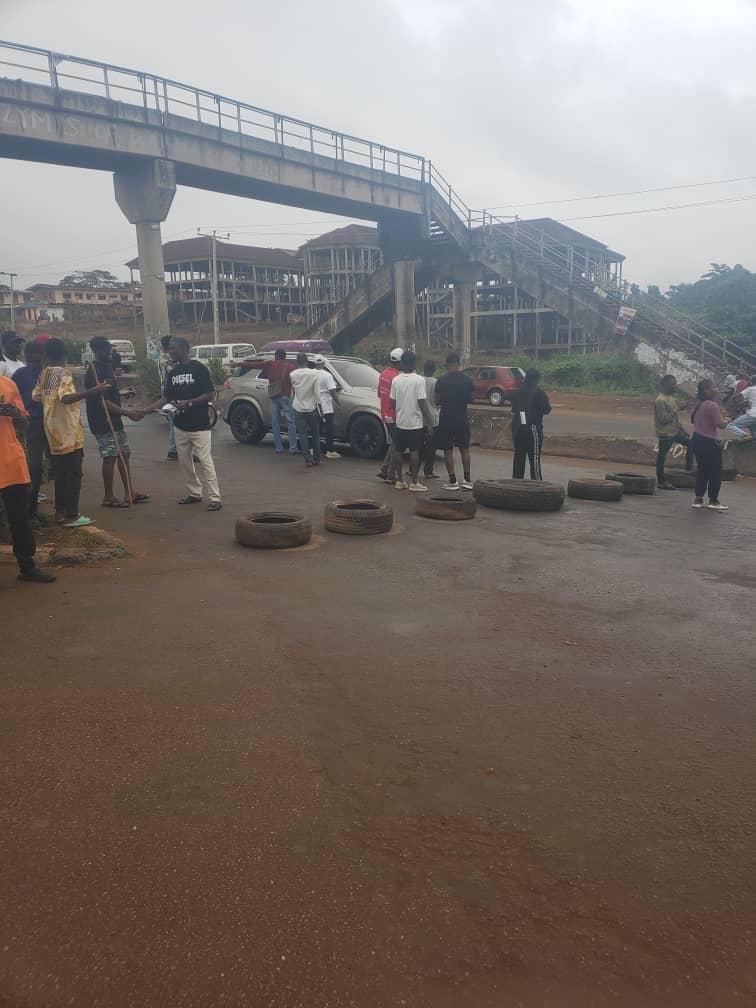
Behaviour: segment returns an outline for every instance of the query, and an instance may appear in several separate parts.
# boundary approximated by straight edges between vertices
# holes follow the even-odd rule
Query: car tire
[[[369,414],[362,414],[354,417],[349,426],[348,437],[352,450],[357,457],[365,459],[374,459],[381,458],[385,455],[387,443],[384,426],[378,418]]]
[[[509,479],[499,480],[476,480],[473,487],[473,495],[476,501],[484,506],[502,510],[537,512],[546,512],[559,510],[564,503],[565,493],[563,486],[543,481],[530,481]]]
[[[502,390],[494,388],[490,390],[487,397],[488,401],[491,406],[498,407],[502,406],[504,403],[504,396]]]
[[[232,434],[237,441],[244,444],[257,444],[262,440],[266,432],[265,427],[257,410],[250,402],[240,401],[232,406],[229,415],[229,425]]]
[[[628,494],[651,495],[655,493],[656,487],[656,482],[655,478],[647,477],[641,474],[625,473],[607,473],[604,478],[609,481],[615,481],[622,484],[624,492]]]
[[[588,479],[575,479],[568,482],[567,494],[570,498],[597,501],[619,501],[623,495],[623,484],[614,480]]]
[[[393,525],[393,509],[387,505],[371,500],[358,499],[360,500],[336,500],[326,505],[324,517],[325,528],[332,532],[349,535],[368,535],[384,533],[390,531]]]
[[[457,521],[473,519],[477,510],[477,502],[468,496],[464,497],[446,496],[436,496],[428,497],[418,495],[415,502],[415,515],[438,520]]]
[[[694,489],[696,481],[696,473],[693,471],[676,470],[668,468],[666,470],[666,481],[673,486],[679,489]]]
[[[301,514],[278,512],[261,512],[237,519],[235,531],[237,542],[246,547],[265,549],[284,549],[304,545],[310,541],[312,532],[311,521]]]

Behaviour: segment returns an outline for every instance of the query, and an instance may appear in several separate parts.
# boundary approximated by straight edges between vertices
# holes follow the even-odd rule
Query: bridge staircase
[[[668,355],[671,351],[686,363],[691,376],[718,378],[729,371],[756,373],[756,355],[701,323],[678,312],[661,299],[642,292],[638,286],[619,279],[602,260],[575,256],[571,248],[555,241],[538,228],[518,220],[505,222],[490,218],[473,232],[471,256],[570,320],[593,332],[602,344],[623,342],[615,329],[620,309],[625,308],[635,313],[630,318],[625,341],[630,344],[647,343]]]

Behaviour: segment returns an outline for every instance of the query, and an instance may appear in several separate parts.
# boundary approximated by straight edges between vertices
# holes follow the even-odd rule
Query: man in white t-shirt
[[[1,340],[0,365],[0,375],[11,378],[15,372],[24,366],[24,362],[21,358],[23,347],[26,341],[24,337],[11,330],[2,332]]]
[[[339,387],[333,375],[325,366],[325,358],[318,354],[313,360],[319,377],[320,393],[320,411],[322,415],[325,429],[326,450],[325,455],[326,459],[337,460],[341,458],[340,454],[334,451],[334,405],[338,403],[338,395]]]
[[[728,425],[727,430],[738,435],[743,436],[750,433],[752,439],[756,439],[756,375],[750,379],[749,386],[742,390],[739,394],[745,402],[747,406],[746,412],[735,419]]]
[[[428,488],[418,480],[420,456],[426,434],[432,435],[433,428],[432,419],[427,403],[425,381],[423,377],[415,373],[416,356],[412,350],[405,350],[401,359],[401,372],[392,381],[390,395],[391,404],[396,416],[396,435],[394,443],[394,462],[396,473],[395,489],[408,489],[414,492],[426,492]],[[406,449],[410,451],[410,469],[412,481],[408,486],[403,479],[403,454]]]
[[[304,352],[298,352],[296,359],[297,366],[289,376],[293,392],[293,405],[299,442],[307,469],[320,464],[321,457],[320,444],[320,376],[318,370],[309,368],[308,355]],[[312,436],[312,450],[308,446]]]

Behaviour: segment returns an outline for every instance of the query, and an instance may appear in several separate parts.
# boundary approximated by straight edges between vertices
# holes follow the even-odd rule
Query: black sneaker
[[[178,460],[178,453],[175,451],[169,451],[166,456],[167,460]]]
[[[56,576],[45,571],[41,568],[36,566],[28,571],[19,573],[18,580],[23,581],[27,581],[39,583],[51,583],[56,581]]]

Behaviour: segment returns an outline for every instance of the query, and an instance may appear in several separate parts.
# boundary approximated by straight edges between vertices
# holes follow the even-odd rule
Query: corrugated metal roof
[[[216,239],[216,256],[226,259],[258,265],[284,268],[293,271],[301,269],[295,252],[276,248],[265,248],[234,244]],[[185,263],[196,261],[209,260],[212,255],[212,238],[204,236],[167,242],[163,246],[164,261],[167,269],[170,264]],[[136,258],[124,264],[131,269],[139,269],[139,260]]]
[[[378,228],[367,225],[350,224],[341,228],[336,229],[313,239],[303,245],[300,249],[300,253],[315,248],[345,246],[368,247],[379,248]]]

